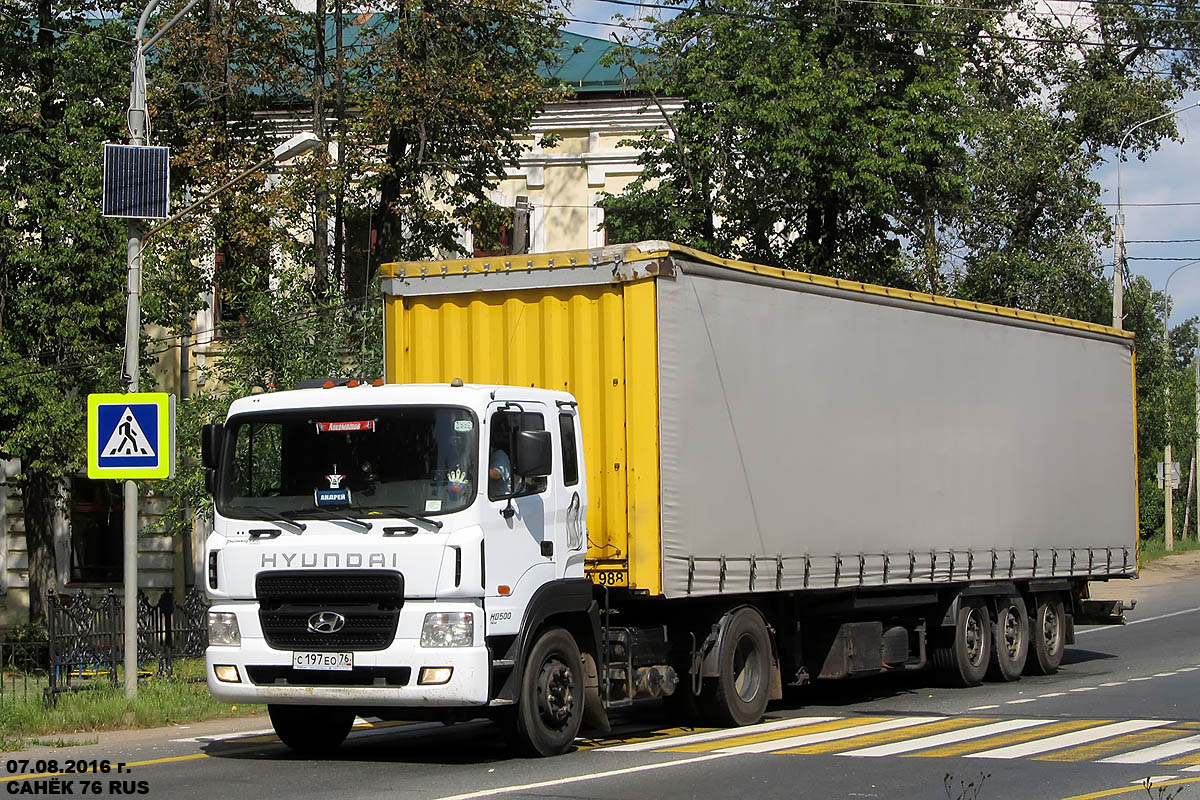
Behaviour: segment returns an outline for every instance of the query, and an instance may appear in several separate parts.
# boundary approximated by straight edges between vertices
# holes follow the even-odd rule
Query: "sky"
[[[1200,126],[1199,107],[1183,110],[1175,120],[1183,142],[1164,142],[1159,149],[1148,153],[1144,162],[1127,155],[1120,172],[1125,221],[1126,253],[1131,274],[1145,275],[1156,289],[1162,290],[1172,271],[1183,266],[1170,280],[1168,289],[1174,303],[1170,319],[1172,326],[1200,313],[1200,263],[1184,267],[1192,260],[1200,260],[1200,241],[1177,241],[1162,243],[1156,240],[1200,240]],[[1102,200],[1115,220],[1116,206],[1116,153],[1106,153],[1108,163],[1094,172],[1093,177],[1102,187]],[[1184,108],[1200,100],[1200,94],[1188,94],[1174,108]],[[1113,253],[1111,246],[1101,252],[1111,278]],[[1191,203],[1195,205],[1164,205],[1172,203]],[[1140,259],[1183,259],[1157,261]]]

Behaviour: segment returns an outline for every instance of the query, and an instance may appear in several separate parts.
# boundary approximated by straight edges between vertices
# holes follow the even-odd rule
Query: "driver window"
[[[491,418],[489,443],[488,497],[493,500],[539,493],[546,489],[548,480],[544,477],[527,479],[512,473],[511,456],[516,434],[522,430],[545,430],[544,421],[540,413],[509,411],[497,411]]]

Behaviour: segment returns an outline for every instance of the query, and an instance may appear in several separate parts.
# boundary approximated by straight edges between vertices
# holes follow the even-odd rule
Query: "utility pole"
[[[1196,416],[1196,450],[1194,451],[1193,464],[1195,464],[1196,457],[1200,457],[1200,349],[1197,349],[1193,358],[1195,370],[1196,384],[1195,398]],[[1197,509],[1196,513],[1197,531],[1197,540],[1200,541],[1200,487],[1198,487],[1196,495]],[[1186,529],[1184,534],[1186,537]]]

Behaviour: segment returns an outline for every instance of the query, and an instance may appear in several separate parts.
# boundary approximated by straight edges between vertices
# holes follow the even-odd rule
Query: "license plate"
[[[333,671],[348,671],[353,669],[353,652],[293,652],[293,665],[294,669]]]

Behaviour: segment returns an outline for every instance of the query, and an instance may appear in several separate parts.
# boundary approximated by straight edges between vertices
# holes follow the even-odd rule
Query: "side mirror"
[[[202,464],[205,468],[211,470],[219,465],[223,435],[223,423],[212,423],[203,426],[201,446]]]
[[[206,492],[211,496],[215,496],[216,488],[216,470],[207,467],[204,471],[204,483]]]
[[[549,431],[522,430],[516,434],[515,447],[512,469],[514,474],[526,478],[544,477],[550,475],[552,470],[552,459],[551,436]]]

